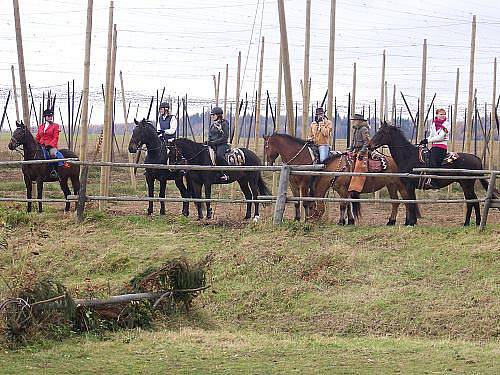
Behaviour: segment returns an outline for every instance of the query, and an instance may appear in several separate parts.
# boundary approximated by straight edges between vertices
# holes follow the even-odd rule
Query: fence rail
[[[496,180],[500,172],[496,170],[481,170],[426,168],[416,168],[410,173],[392,173],[336,172],[322,171],[324,165],[290,165],[284,164],[280,166],[227,166],[173,165],[133,163],[93,162],[72,159],[60,159],[56,161],[65,161],[69,163],[83,166],[82,170],[80,195],[70,195],[65,199],[46,199],[34,198],[0,197],[0,202],[39,202],[56,203],[77,202],[77,222],[83,221],[86,202],[95,201],[109,201],[122,202],[126,201],[155,202],[183,202],[206,203],[210,202],[227,203],[275,203],[273,221],[276,225],[282,223],[286,204],[301,202],[349,202],[372,203],[394,203],[443,204],[484,203],[483,213],[480,226],[481,232],[486,225],[489,208],[500,208],[500,199],[494,198]],[[130,168],[195,171],[254,171],[280,173],[277,196],[259,196],[257,200],[218,198],[173,198],[122,196],[94,196],[86,194],[88,171],[90,167],[104,167]],[[463,179],[477,179],[489,177],[489,185],[485,199],[418,199],[412,200],[406,199],[340,198],[318,197],[288,197],[288,191],[289,179],[291,175],[310,176],[360,176],[373,177],[428,178],[448,180]],[[31,160],[29,161],[0,161],[0,166],[55,163],[55,160]]]

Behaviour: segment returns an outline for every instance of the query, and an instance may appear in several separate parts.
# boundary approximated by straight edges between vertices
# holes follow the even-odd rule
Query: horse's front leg
[[[301,216],[300,211],[300,206],[301,202],[297,202],[296,204],[295,202],[295,216],[294,220],[299,221],[300,221]],[[291,186],[292,193],[294,197],[299,197],[300,195],[299,189],[297,185],[293,184],[290,184]]]
[[[212,219],[213,213],[210,202],[206,202],[206,212],[207,210],[206,217],[208,219]],[[205,199],[210,199],[211,197],[211,184],[206,184],[204,185],[205,195]]]
[[[183,182],[183,178],[184,177],[180,176],[175,179],[175,184],[180,192],[182,198],[190,198],[190,196],[189,189],[186,188]],[[182,211],[182,215],[188,217],[189,215],[189,202],[183,202],[182,205],[183,206]],[[189,187],[190,182],[188,180],[187,182]]]
[[[167,183],[166,179],[162,179],[161,181],[160,179],[160,186],[159,197],[161,198],[165,198],[166,194],[166,187]],[[160,201],[160,215],[165,215],[165,201]]]
[[[391,204],[392,208],[391,214],[387,224],[388,226],[392,226],[396,224],[397,216],[399,207],[399,203],[393,203]],[[399,197],[397,193],[397,188],[393,185],[387,185],[387,187],[389,194],[390,198],[394,200],[399,199]]]
[[[43,194],[43,181],[39,180],[37,182],[37,199],[41,200],[39,202],[38,200],[38,212],[41,213],[42,211],[42,205],[41,198],[42,200]]]
[[[154,197],[154,183],[155,179],[149,174],[147,174],[146,177],[146,181],[148,189],[148,195],[150,198]],[[147,215],[152,215],[153,213],[153,201],[149,201],[148,204]]]
[[[301,194],[300,194],[302,198],[310,196],[309,195],[309,189],[308,185],[302,185],[300,189],[301,190]],[[309,215],[309,206],[308,201],[302,201],[301,203],[304,209],[304,212],[306,219]]]
[[[60,179],[60,186],[66,199],[71,194],[71,190],[69,188],[68,182],[68,178],[66,177]],[[69,212],[70,208],[70,202],[66,202],[64,211],[65,213]],[[42,185],[43,187],[43,182]]]
[[[32,199],[32,180],[28,177],[25,175],[24,174],[24,178],[26,189],[26,193],[27,199]],[[32,210],[32,203],[33,202],[29,201],[27,203],[27,212],[31,212]]]

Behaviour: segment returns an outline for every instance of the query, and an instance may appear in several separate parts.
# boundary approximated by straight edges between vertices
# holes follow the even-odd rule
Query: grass
[[[499,284],[499,224],[491,225],[483,235],[474,229],[431,227],[363,227],[351,228],[320,224],[313,226],[289,221],[277,229],[268,222],[248,225],[227,221],[204,225],[179,217],[116,216],[90,211],[83,225],[75,226],[69,216],[64,218],[54,209],[40,215],[0,209],[0,224],[9,244],[8,249],[0,251],[0,268],[5,278],[19,274],[29,266],[41,275],[54,275],[79,296],[91,286],[95,293],[103,295],[119,291],[124,282],[146,267],[183,254],[195,260],[211,252],[215,255],[211,270],[212,288],[198,299],[191,314],[156,323],[153,331],[123,331],[103,337],[81,336],[61,342],[42,342],[26,348],[0,353],[1,368],[8,373],[23,373],[27,370],[40,370],[46,373],[106,372],[125,373],[149,372],[206,373],[290,373],[349,373],[424,372],[495,373],[499,368],[500,301]],[[9,294],[0,281],[0,297]]]

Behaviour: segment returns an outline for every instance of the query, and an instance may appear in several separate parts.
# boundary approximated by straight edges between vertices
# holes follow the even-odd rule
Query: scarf
[[[444,128],[443,123],[448,119],[445,117],[442,119],[437,118],[439,117],[435,117],[434,122],[434,124],[437,132],[438,131],[441,129],[445,129],[445,126]]]

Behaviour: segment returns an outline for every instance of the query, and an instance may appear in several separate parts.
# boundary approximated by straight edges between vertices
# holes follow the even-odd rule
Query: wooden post
[[[385,81],[384,86],[384,118],[387,122],[388,120],[388,96],[387,81]]]
[[[18,121],[20,120],[19,113],[19,108],[17,94],[17,90],[16,86],[15,75],[14,67],[12,64],[11,68],[12,78],[13,90],[15,106],[16,116],[16,121]]]
[[[14,15],[15,21],[15,27],[17,50],[18,57],[19,73],[21,92],[21,100],[23,112],[23,119],[24,123],[28,128],[30,125],[30,119],[27,88],[25,68],[23,46],[21,26],[19,7],[19,0],[13,0]]]
[[[493,172],[491,175],[486,196],[483,210],[480,225],[480,231],[483,231],[487,222],[487,218],[489,210],[492,204],[493,191],[495,190],[496,180],[497,174]]]
[[[224,108],[223,106],[224,116],[226,118],[228,118],[226,111],[227,109],[227,98],[228,80],[228,64],[226,64],[225,84],[224,97]]]
[[[471,34],[471,44],[470,61],[469,80],[468,101],[468,105],[467,118],[465,126],[466,128],[465,150],[466,154],[471,152],[471,142],[473,134],[472,135],[473,128],[472,124],[474,112],[473,108],[474,92],[474,77],[475,51],[476,29],[476,15],[473,15],[472,27]]]
[[[309,71],[310,49],[310,34],[311,12],[311,0],[306,0],[306,11],[305,34],[304,57],[303,95],[302,118],[301,138],[306,139],[306,130],[308,125],[309,103],[309,85],[310,75]]]
[[[354,62],[353,67],[352,86],[351,105],[351,115],[354,115],[356,112],[356,62]]]
[[[457,126],[458,103],[459,86],[459,82],[460,72],[458,67],[457,69],[456,82],[455,89],[454,110],[452,124],[452,151],[456,152],[455,148],[456,144],[456,139],[458,135]]]
[[[421,83],[420,102],[418,128],[418,136],[423,139],[425,132],[425,101],[426,79],[427,57],[427,39],[424,39],[423,48],[422,66]]]
[[[293,98],[291,77],[289,52],[288,45],[288,41],[286,25],[286,20],[285,11],[284,0],[278,0],[278,7],[280,30],[281,42],[280,44],[282,53],[283,69],[285,88],[287,122],[291,131],[291,135],[295,137],[294,117]]]
[[[336,24],[335,20],[336,16],[336,0],[331,0],[330,15],[330,24],[329,47],[329,52],[328,75],[328,86],[327,113],[330,117],[335,116],[334,112],[334,71],[335,49],[335,28]],[[335,147],[335,143],[333,146]]]
[[[396,117],[397,119],[396,108],[396,86],[394,83],[393,87],[393,91],[392,104],[391,116],[393,124],[393,126],[396,126],[397,124]]]
[[[238,147],[239,129],[239,117],[240,95],[240,84],[241,62],[241,50],[238,55],[237,71],[236,92],[236,105],[234,119],[234,137],[235,147]]]
[[[383,53],[382,64],[382,68],[381,89],[379,108],[379,118],[381,125],[385,119],[384,118],[384,103],[385,97],[384,93],[385,93],[384,87],[385,81],[385,76],[386,56],[386,52],[384,49]]]
[[[80,160],[85,161],[87,154],[88,130],[88,113],[89,91],[90,64],[91,48],[92,30],[93,8],[93,0],[88,0],[86,30],[85,47],[84,68],[83,91],[83,101],[81,121],[80,154]],[[81,174],[83,175],[83,168]]]
[[[282,94],[283,67],[282,56],[282,51],[280,47],[279,61],[278,82],[277,100],[276,113],[276,128],[277,132],[280,132],[281,106]]]
[[[497,65],[497,60],[495,57],[494,61],[493,78],[493,86],[492,105],[491,116],[490,129],[489,144],[490,142],[489,151],[489,169],[493,169],[494,163],[494,148],[495,143],[494,138],[494,130],[496,126],[496,87]],[[486,129],[486,123],[485,126]]]
[[[125,93],[122,70],[119,72],[120,78],[121,89],[122,97],[122,103],[124,115],[124,118],[125,128],[127,132],[129,127],[128,119],[128,115],[126,105]],[[130,168],[130,175],[132,187],[134,190],[137,188],[137,184],[134,171],[134,168]],[[133,155],[130,153],[128,153],[128,157],[129,163],[133,163],[134,161]]]
[[[81,171],[80,182],[80,186],[78,194],[77,206],[76,211],[76,222],[79,223],[83,222],[84,216],[85,205],[87,198],[87,186],[89,166],[84,164]]]
[[[111,115],[113,88],[114,85],[111,81],[112,57],[114,44],[113,37],[114,34],[113,29],[113,14],[114,8],[113,1],[110,1],[108,20],[108,45],[107,52],[106,75],[106,91],[104,109],[103,139],[102,154],[102,161],[106,162],[110,162],[111,147],[112,143],[111,122],[112,122]],[[101,167],[100,182],[100,195],[103,196],[107,195],[109,188],[110,167],[104,166]],[[105,201],[99,201],[99,209],[102,210],[106,207]]]
[[[286,164],[283,164],[281,170],[279,180],[278,190],[277,195],[277,199],[275,204],[275,208],[273,220],[273,225],[279,225],[283,222],[283,218],[286,205],[287,195],[290,173],[290,166]]]
[[[262,90],[263,71],[264,53],[264,37],[262,37],[261,51],[260,60],[259,83],[258,85],[257,98],[255,113],[255,150],[258,156],[259,152],[260,128],[260,114],[261,110]]]

